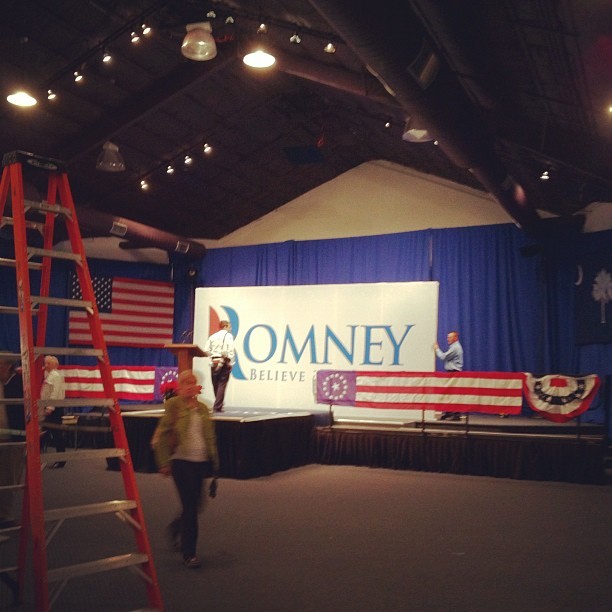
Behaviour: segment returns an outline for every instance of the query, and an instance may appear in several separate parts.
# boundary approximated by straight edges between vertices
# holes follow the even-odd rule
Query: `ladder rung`
[[[7,404],[23,404],[24,402],[24,398],[0,398],[0,405]]]
[[[16,566],[12,567],[8,567],[0,568],[0,574],[4,574],[8,573],[17,572],[19,568]]]
[[[61,214],[67,217],[71,217],[71,212],[69,208],[63,207],[59,205],[52,205],[44,201],[42,202],[38,202],[24,199],[24,205],[25,209],[33,209],[39,212],[44,213],[48,213]]]
[[[0,258],[0,265],[8,267],[16,267],[16,259]],[[29,269],[34,269],[41,270],[43,264],[40,262],[35,262],[27,261]]]
[[[138,553],[130,553],[126,554],[63,567],[48,570],[47,575],[49,582],[63,581],[77,576],[81,576],[144,564],[150,560],[146,554]]]
[[[16,484],[12,485],[0,485],[0,490],[5,491],[13,490],[17,490],[25,488],[25,484]]]
[[[127,454],[124,449],[113,447],[97,449],[78,450],[60,453],[54,452],[41,454],[41,461],[45,463],[45,464],[50,463],[79,460],[104,459],[114,457],[123,457]]]
[[[29,256],[48,257],[59,259],[72,260],[80,263],[83,260],[80,254],[71,252],[56,250],[39,248],[33,247],[28,247],[27,251]]]
[[[124,510],[132,509],[137,507],[136,501],[132,500],[115,500],[106,502],[52,509],[45,511],[44,515],[46,520],[51,521],[79,517],[97,515],[107,513],[112,513]]]
[[[72,355],[83,356],[102,357],[104,352],[100,349],[70,348],[71,347],[52,347],[36,346],[38,347],[33,347],[35,355]],[[21,358],[20,353],[17,358]],[[2,355],[0,352],[0,358]]]
[[[107,398],[72,398],[68,399],[50,399],[46,400],[38,399],[38,407],[41,408],[48,406],[61,407],[78,407],[87,406],[110,407],[114,406],[114,400]]]
[[[56,306],[62,306],[74,308],[81,308],[86,309],[92,307],[92,302],[90,301],[44,296],[38,296],[32,295],[31,300],[32,304],[44,304]]]
[[[25,224],[26,228],[30,229],[34,229],[42,233],[44,227],[43,223],[27,220],[26,219]],[[14,225],[14,217],[9,217],[3,216],[1,220],[0,226],[7,225]]]
[[[0,360],[7,361],[17,361],[21,359],[21,353],[0,352]]]
[[[0,314],[13,314],[17,315],[20,313],[20,309],[18,307],[0,306]],[[32,309],[31,313],[32,313],[33,316],[38,315],[38,309]]]
[[[25,447],[27,442],[15,441],[6,441],[2,443],[2,448],[6,448],[10,446],[13,447]],[[3,429],[2,432],[4,434],[25,436],[26,432],[23,430]]]

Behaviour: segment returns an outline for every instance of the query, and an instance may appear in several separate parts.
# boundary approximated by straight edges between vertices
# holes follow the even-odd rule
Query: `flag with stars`
[[[160,348],[173,341],[174,297],[174,287],[173,283],[128,278],[92,277],[92,284],[98,307],[103,334],[107,345],[112,346],[147,348]],[[71,310],[69,314],[69,345],[92,345],[92,339],[86,312],[82,310]],[[74,299],[82,299],[78,277],[74,273],[71,280],[70,297]]]
[[[317,402],[326,404],[385,409],[422,409],[461,412],[477,412],[495,414],[520,414],[523,396],[523,373],[501,372],[451,372],[347,371],[322,370],[317,372]]]

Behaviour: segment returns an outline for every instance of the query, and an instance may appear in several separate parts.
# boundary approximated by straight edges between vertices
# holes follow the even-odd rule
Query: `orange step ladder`
[[[113,382],[108,354],[68,179],[63,162],[21,151],[13,151],[3,156],[3,170],[0,185],[0,224],[13,227],[15,259],[0,259],[0,265],[16,267],[17,305],[0,306],[0,313],[18,315],[20,335],[20,353],[0,353],[2,359],[21,360],[24,398],[0,401],[4,404],[22,404],[25,416],[25,482],[0,486],[0,490],[22,488],[24,493],[21,528],[0,529],[0,538],[6,539],[13,532],[20,533],[17,564],[0,568],[0,579],[13,589],[17,601],[23,601],[29,543],[32,551],[32,569],[36,610],[46,611],[51,608],[70,579],[121,568],[131,568],[143,579],[148,603],[147,609],[162,610],[163,605],[123,421]],[[44,400],[44,406],[73,407],[88,406],[107,407],[114,445],[110,448],[79,450],[63,453],[45,453],[41,464],[40,435],[38,414],[42,379],[42,362],[46,354],[87,356],[97,358],[104,390],[104,399],[82,399]],[[44,510],[42,469],[47,463],[118,457],[126,499]],[[112,512],[133,530],[136,551],[68,566],[49,568],[47,564],[47,546],[67,518],[92,517]],[[92,348],[45,347],[49,307],[80,308],[86,312],[92,339]],[[49,293],[53,260],[73,261],[82,294],[81,300],[52,297]],[[40,203],[24,199],[23,170],[25,166],[47,174],[47,198]],[[64,221],[70,245],[70,252],[52,248],[56,218]],[[29,274],[32,269],[40,270],[40,295],[31,295]],[[43,248],[28,246],[28,230],[42,232]],[[5,216],[9,191],[11,195],[11,216]],[[32,220],[35,214],[42,215],[43,222]],[[35,334],[33,317],[37,318]]]

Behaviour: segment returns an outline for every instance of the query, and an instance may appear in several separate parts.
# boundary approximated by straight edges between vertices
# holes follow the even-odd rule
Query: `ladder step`
[[[25,488],[25,484],[16,484],[12,485],[0,485],[0,491],[17,490]],[[1,532],[3,530],[1,529],[0,529]]]
[[[0,352],[0,360],[7,361],[13,361],[13,362],[21,360],[21,353]]]
[[[132,500],[115,500],[105,502],[76,506],[52,509],[45,511],[44,515],[46,520],[51,521],[79,517],[97,515],[107,513],[114,513],[119,511],[132,509],[137,507],[136,501]]]
[[[69,208],[63,207],[59,205],[52,205],[44,201],[40,202],[29,200],[24,199],[24,204],[25,210],[32,209],[44,214],[48,213],[59,214],[63,215],[66,217],[71,218],[71,212]]]
[[[0,405],[7,404],[23,404],[24,402],[24,398],[0,398]]]
[[[41,408],[48,406],[61,407],[79,407],[86,406],[109,407],[113,407],[115,402],[111,399],[105,398],[72,398],[68,399],[60,399],[38,400],[38,407]]]
[[[92,302],[90,301],[44,296],[38,296],[32,295],[31,300],[32,304],[44,304],[56,306],[63,306],[73,308],[78,308],[87,309],[92,307]]]
[[[126,457],[126,450],[124,449],[113,447],[108,448],[79,450],[61,453],[54,452],[48,453],[43,453],[40,460],[46,464],[51,463],[79,460],[104,459],[114,457]]]
[[[10,314],[19,315],[20,311],[19,307],[0,306],[0,314]],[[34,316],[38,315],[38,309],[32,309],[32,315]]]
[[[19,568],[16,566],[12,567],[7,567],[1,568],[0,566],[0,574],[5,574],[15,572],[17,572]]]
[[[87,575],[144,564],[148,562],[149,558],[146,554],[138,553],[130,553],[126,554],[92,561],[48,570],[48,578],[49,582],[54,582],[67,580],[74,577]]]
[[[7,267],[16,267],[16,260],[12,259],[4,258],[0,258],[0,265]],[[34,262],[28,261],[28,266],[30,269],[34,269],[38,270],[42,269],[43,264],[40,262]]]
[[[99,358],[103,356],[103,351],[99,349],[72,348],[68,347],[51,347],[37,346],[33,348],[35,355],[65,355],[88,356],[97,357]],[[21,359],[21,354],[18,354],[18,358]],[[0,352],[0,357],[3,355]]]
[[[30,229],[34,229],[42,233],[44,228],[44,224],[43,223],[26,220],[25,223],[26,228]],[[14,225],[14,218],[10,217],[2,216],[0,223],[0,227],[6,225]]]
[[[27,252],[29,256],[45,257],[49,257],[59,259],[72,260],[80,263],[83,260],[80,254],[71,252],[49,249],[38,248],[34,247],[28,247]]]

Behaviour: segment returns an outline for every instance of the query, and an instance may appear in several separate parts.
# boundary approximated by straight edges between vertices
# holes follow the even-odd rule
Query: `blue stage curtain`
[[[430,231],[423,231],[380,236],[374,236],[329,240],[317,240],[217,249],[210,249],[201,265],[200,286],[218,287],[223,286],[252,286],[343,283],[415,281],[430,280],[429,256],[431,235]]]
[[[512,225],[502,225],[434,230],[432,277],[440,282],[438,342],[446,347],[446,333],[457,330],[465,353],[464,369],[479,371],[543,371],[545,361],[540,349],[540,289],[538,281],[538,258],[522,257],[520,249],[528,243],[523,232]]]

